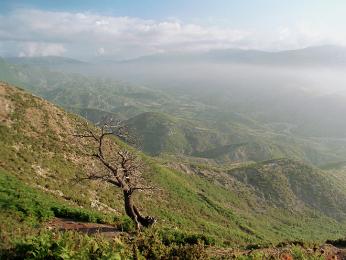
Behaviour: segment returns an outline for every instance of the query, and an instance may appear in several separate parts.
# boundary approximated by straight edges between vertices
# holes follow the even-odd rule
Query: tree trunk
[[[132,193],[134,193],[130,190],[124,190],[123,192],[124,196],[125,210],[126,214],[134,221],[136,230],[139,230],[140,228],[140,224],[138,220],[137,215],[134,210],[134,208],[132,200]]]
[[[131,190],[124,190],[123,192],[124,196],[125,210],[126,214],[133,220],[135,224],[136,230],[140,230],[140,226],[147,227],[151,226],[152,225],[156,222],[156,219],[150,216],[142,216],[140,212],[137,208],[133,203],[132,198],[133,191]]]
[[[142,226],[144,227],[148,227],[152,225],[156,222],[156,219],[154,217],[148,216],[142,216],[140,212],[137,208],[137,207],[133,205],[133,207],[134,211],[137,216],[137,219]]]

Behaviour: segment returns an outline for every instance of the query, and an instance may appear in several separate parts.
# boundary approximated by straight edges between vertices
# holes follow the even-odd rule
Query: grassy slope
[[[338,183],[331,178],[325,178],[326,173],[319,170],[295,161],[285,159],[268,161],[232,170],[228,173],[246,185],[254,188],[256,193],[260,196],[268,199],[278,206],[290,209],[300,208],[303,205],[307,205],[313,208],[317,208],[326,215],[341,220],[345,218],[346,198],[344,190],[336,184]]]
[[[237,190],[231,190],[194,175],[189,175],[164,167],[151,158],[141,155],[148,167],[147,177],[163,190],[159,194],[146,199],[140,194],[136,199],[141,202],[145,211],[158,217],[159,221],[158,228],[164,227],[193,232],[202,232],[216,238],[219,243],[235,245],[273,241],[279,241],[285,239],[299,239],[316,240],[341,236],[345,230],[342,224],[319,213],[314,213],[310,210],[296,211],[291,211],[278,207],[273,207],[269,201],[260,200],[254,192],[245,186]],[[32,96],[15,88],[1,84],[1,101],[7,108],[1,115],[1,167],[3,171],[37,190],[64,201],[68,206],[101,211],[117,216],[123,215],[121,196],[110,187],[101,183],[80,183],[76,184],[71,181],[76,175],[83,173],[83,165],[89,160],[81,155],[79,142],[71,136],[77,131],[77,124],[83,119],[67,113],[43,100]],[[116,210],[111,211],[105,204]],[[0,217],[4,217],[3,209]]]
[[[77,207],[65,201],[64,199],[58,198],[41,190],[33,188],[20,181],[12,175],[3,170],[0,170],[0,228],[0,247],[8,245],[11,241],[10,240],[14,238],[16,239],[21,238],[27,233],[37,233],[41,223],[54,217],[63,217],[77,219],[83,221],[87,221],[105,223],[109,222],[114,223],[121,223],[119,219],[115,219],[111,214],[106,214],[98,212],[94,210],[88,210]]]

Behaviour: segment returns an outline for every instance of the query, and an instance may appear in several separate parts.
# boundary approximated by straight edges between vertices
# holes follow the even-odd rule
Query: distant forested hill
[[[168,154],[182,154],[224,162],[259,161],[285,157],[302,160],[317,165],[322,165],[343,160],[346,154],[346,141],[341,134],[346,132],[345,120],[341,120],[345,106],[342,98],[308,96],[294,90],[284,89],[280,92],[271,93],[271,88],[251,91],[247,88],[237,90],[232,94],[232,90],[188,90],[183,93],[178,89],[159,89],[107,79],[53,71],[31,64],[11,64],[1,59],[0,66],[0,79],[16,84],[68,110],[79,114],[91,121],[96,123],[107,117],[123,120],[128,126],[132,134],[138,138],[140,148],[151,155]],[[311,107],[306,110],[304,106]]]

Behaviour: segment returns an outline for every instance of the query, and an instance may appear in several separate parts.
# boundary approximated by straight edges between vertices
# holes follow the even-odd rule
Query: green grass
[[[49,258],[60,259],[128,259],[133,257],[132,243],[125,238],[121,238],[109,241],[100,236],[92,237],[74,232],[57,233],[45,231],[44,223],[54,217],[70,218],[75,220],[104,223],[116,223],[120,230],[123,230],[124,220],[118,219],[114,220],[111,216],[67,205],[64,201],[29,187],[4,171],[0,171],[0,257],[8,258],[43,259]],[[185,254],[192,254],[194,246],[200,243],[210,245],[216,243],[213,239],[204,235],[168,230],[157,229],[143,233],[143,236],[136,238],[134,244],[138,249],[137,256],[144,259],[149,256]]]
[[[108,216],[88,210],[71,206],[64,201],[49,195],[40,190],[34,189],[24,184],[12,176],[1,170],[0,171],[0,208],[1,214],[6,214],[10,213],[13,214],[21,220],[19,221],[25,221],[33,224],[34,225],[50,219],[54,217],[58,217],[69,218],[77,220],[99,223],[107,223],[115,221]]]
[[[112,215],[76,207],[69,204],[65,201],[61,199],[33,188],[25,184],[12,175],[0,169],[0,249],[12,248],[15,241],[31,236],[40,232],[45,229],[45,222],[55,217],[59,217],[72,219],[80,221],[84,221],[102,223],[111,223],[118,226],[120,230],[125,223],[123,219],[116,218]]]

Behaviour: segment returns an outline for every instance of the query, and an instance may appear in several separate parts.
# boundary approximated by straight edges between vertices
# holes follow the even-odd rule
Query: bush
[[[334,246],[339,247],[345,248],[346,246],[346,239],[340,239],[336,240],[328,240],[327,239],[326,244],[330,244]]]
[[[163,244],[161,240],[157,234],[154,233],[150,234],[140,234],[134,242],[134,247],[136,248],[137,254],[138,254],[145,257],[145,259],[161,259],[167,257],[169,254],[169,247]]]
[[[181,245],[173,247],[170,252],[170,257],[174,258],[174,259],[178,258],[179,259],[208,259],[208,256],[206,252],[205,247],[203,244],[197,244],[193,245]]]
[[[126,232],[133,232],[135,231],[135,227],[134,222],[131,220],[132,219],[126,216],[124,216],[122,217],[117,221],[119,222],[118,226],[121,231]]]
[[[182,245],[188,244],[191,245],[195,245],[201,243],[205,244],[206,245],[214,245],[215,243],[215,239],[211,237],[207,236],[203,234],[189,234],[184,232],[172,230],[164,229],[165,230],[160,230],[159,233],[161,239],[165,245],[175,244]]]
[[[16,243],[14,248],[0,255],[2,258],[9,259],[127,259],[131,256],[131,252],[127,248],[120,240],[107,241],[99,237],[91,237],[73,232],[65,232],[56,234],[50,233],[42,233],[38,236],[27,239]]]
[[[105,239],[101,236],[90,236],[71,231],[69,232],[60,232],[56,233],[48,232],[41,232],[39,235],[15,242],[14,246],[9,250],[0,252],[0,259],[130,259],[134,258],[141,259],[208,259],[204,245],[201,243],[190,245],[191,244],[179,245],[175,244],[165,245],[157,234],[153,233],[148,235],[141,234],[135,238],[131,239],[127,239],[127,244],[116,238],[110,241]]]
[[[308,259],[305,256],[305,255],[301,247],[297,246],[295,246],[291,248],[293,259],[302,260]]]
[[[296,245],[291,248],[291,251],[293,259],[302,260],[320,260],[325,259],[325,257],[314,254],[315,253],[310,254],[305,251],[304,250],[302,247]]]
[[[145,257],[145,259],[208,259],[204,244],[198,240],[192,240],[193,244],[186,243],[182,243],[183,240],[179,240],[179,244],[177,243],[168,243],[168,241],[163,241],[158,233],[154,232],[149,234],[140,235],[135,242],[135,246],[139,255]]]

